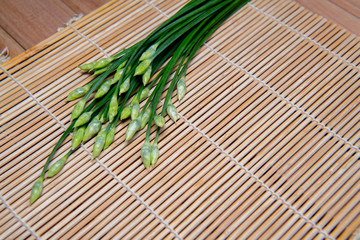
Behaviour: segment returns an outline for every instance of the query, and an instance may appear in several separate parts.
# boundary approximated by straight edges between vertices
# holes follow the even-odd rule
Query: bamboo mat
[[[306,10],[291,0],[272,0],[252,1],[222,25],[199,51],[187,72],[188,93],[180,103],[174,97],[173,101],[179,112],[179,121],[175,124],[168,119],[159,139],[160,158],[155,167],[148,171],[142,165],[139,152],[144,140],[144,132],[137,134],[134,140],[124,143],[124,133],[128,122],[119,123],[115,141],[98,159],[91,160],[92,140],[72,154],[61,174],[45,183],[43,194],[39,200],[30,206],[29,196],[32,185],[39,175],[49,153],[70,122],[70,114],[74,103],[65,101],[67,94],[73,89],[90,81],[93,77],[81,72],[76,66],[117,52],[141,39],[185,4],[185,0],[168,1],[160,0],[128,1],[113,1],[73,23],[26,53],[2,65],[0,79],[0,195],[0,239],[11,239],[225,239],[348,239],[360,229],[360,163],[359,159],[360,133],[360,82],[359,77],[360,39],[321,17]],[[56,155],[55,160],[64,155],[72,143],[67,139]]]

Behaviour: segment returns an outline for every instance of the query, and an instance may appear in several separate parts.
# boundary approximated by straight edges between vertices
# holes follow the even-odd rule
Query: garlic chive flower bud
[[[163,127],[165,123],[165,118],[159,115],[156,115],[154,118],[154,123],[159,127]]]
[[[151,109],[149,108],[147,109],[146,109],[144,113],[141,116],[141,124],[140,129],[143,129],[145,127],[149,120],[151,112]]]
[[[101,59],[98,61],[96,61],[94,67],[93,65],[93,69],[100,69],[105,67],[114,60],[110,57],[109,58],[105,58]]]
[[[140,62],[138,66],[136,67],[135,71],[134,76],[141,75],[145,73],[149,67],[152,61],[152,59],[145,59],[144,61]]]
[[[113,94],[113,95],[110,102],[108,116],[109,114],[109,121],[112,122],[115,118],[117,114],[118,110],[118,102],[116,94]]]
[[[174,105],[169,102],[167,106],[167,113],[174,122],[177,122],[175,121],[179,118],[178,117],[177,111]]]
[[[151,156],[150,165],[153,166],[155,165],[157,161],[159,156],[159,151],[158,146],[155,142],[151,148]]]
[[[96,99],[101,97],[106,94],[109,90],[111,86],[110,81],[106,81],[102,84],[101,85],[97,91],[94,97],[95,99],[96,97]]]
[[[104,149],[106,149],[110,146],[114,139],[115,135],[115,126],[112,126],[109,130],[107,134],[106,135],[104,147]]]
[[[131,115],[132,104],[128,104],[130,105],[125,106],[122,111],[121,114],[121,120],[123,120],[130,117]]]
[[[123,68],[119,69],[119,67],[114,75],[114,80],[115,82],[119,81],[121,77],[124,72],[124,69]]]
[[[151,77],[152,70],[152,66],[150,65],[146,71],[142,76],[142,81],[144,86],[146,86],[149,81]]]
[[[106,136],[106,128],[105,128],[100,131],[95,139],[93,150],[93,152],[92,157],[95,158],[99,156],[102,151],[104,147]]]
[[[100,118],[101,123],[103,123],[103,124],[107,122],[108,120],[108,113],[104,111],[101,115]]]
[[[151,163],[151,146],[148,140],[145,140],[144,146],[141,149],[141,158],[143,163],[147,170],[148,168],[149,170]]]
[[[78,127],[85,124],[89,122],[91,118],[91,116],[93,113],[91,110],[90,112],[86,112],[81,114],[76,120],[74,127]]]
[[[82,126],[78,128],[75,128],[74,131],[72,139],[72,148],[73,150],[77,148],[81,143],[83,139],[86,127],[85,125]]]
[[[99,117],[95,117],[88,125],[86,129],[83,137],[83,141],[84,143],[91,139],[93,137],[100,131],[102,124],[100,120],[99,121]]]
[[[126,139],[126,141],[129,141],[134,135],[139,129],[140,131],[141,121],[140,119],[134,119],[136,120],[132,120],[129,124],[125,135]]]
[[[149,94],[149,88],[144,88],[141,93],[140,96],[139,100],[140,102],[147,98]]]
[[[94,76],[99,75],[103,73],[108,70],[110,66],[106,66],[106,67],[98,69],[99,70],[94,71],[93,75],[96,75]]]
[[[131,113],[131,119],[134,120],[138,118],[140,110],[140,106],[138,101],[136,101],[132,104]]]
[[[64,156],[53,164],[52,165],[49,169],[47,173],[46,177],[50,178],[54,176],[59,172],[60,172],[62,168],[63,168],[65,164],[67,159],[71,153],[71,151]]]
[[[71,120],[73,120],[80,116],[80,115],[83,111],[86,103],[86,100],[85,99],[81,99],[74,107],[73,111],[72,112]]]
[[[157,48],[159,44],[157,43],[155,44],[154,44],[151,46],[144,52],[143,53],[140,58],[139,61],[143,61],[143,60],[152,58],[155,55]]]
[[[80,69],[82,70],[89,71],[93,70],[96,62],[93,62],[85,64],[79,66]]]
[[[70,92],[66,100],[68,101],[72,101],[76,99],[84,96],[90,89],[90,85],[88,84],[84,86],[76,89]]]
[[[126,79],[121,85],[120,88],[119,95],[128,91],[130,87],[130,79],[129,77],[127,78]]]
[[[40,196],[42,192],[43,186],[43,177],[40,177],[35,183],[32,188],[31,194],[30,197],[30,204],[34,203]]]
[[[179,101],[185,96],[186,90],[186,86],[185,79],[183,76],[177,83],[177,97]]]

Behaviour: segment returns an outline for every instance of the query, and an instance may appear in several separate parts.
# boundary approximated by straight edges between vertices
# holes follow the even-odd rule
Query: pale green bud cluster
[[[91,139],[93,137],[100,131],[102,124],[100,120],[99,121],[99,117],[95,117],[88,125],[86,129],[83,137],[83,141],[84,143]]]
[[[136,132],[140,130],[141,124],[141,119],[137,118],[139,119],[132,120],[129,124],[126,132],[125,137],[127,141],[131,140],[131,139],[135,134]]]
[[[178,118],[178,114],[175,106],[169,102],[166,109],[167,113],[172,120],[172,121],[176,122]]]
[[[111,86],[110,82],[111,84],[111,82],[107,80],[106,82],[105,80],[104,84],[103,82],[97,91],[94,97],[95,99],[96,97],[96,99],[101,97],[105,95],[109,90]]]
[[[149,108],[147,109],[146,109],[144,113],[141,116],[141,124],[140,129],[143,129],[145,127],[149,120],[151,112],[151,109]]]
[[[109,117],[109,121],[112,122],[115,118],[117,114],[118,110],[118,102],[116,94],[114,94],[111,99],[109,107],[109,114],[108,112]]]
[[[75,128],[74,131],[72,139],[72,148],[73,150],[77,148],[81,143],[83,139],[85,132],[86,126],[84,125],[78,128]]]
[[[144,52],[143,53],[140,58],[139,60],[142,61],[146,59],[154,58],[152,57],[155,55],[157,48],[159,44],[157,43],[155,44],[154,44],[151,46]]]
[[[54,176],[59,172],[61,171],[61,170],[64,166],[69,155],[67,154],[53,164],[49,169],[47,173],[46,177],[50,178]]]
[[[177,83],[177,97],[179,101],[185,96],[187,90],[186,88],[185,77],[182,77]]]
[[[74,127],[78,127],[85,124],[89,122],[91,118],[91,115],[94,113],[90,111],[91,112],[86,112],[81,114],[77,119],[75,123]]]
[[[124,82],[121,84],[120,88],[119,95],[128,91],[130,87],[130,78],[128,78],[130,77],[126,78]]]
[[[141,155],[142,161],[147,170],[148,169],[151,168],[149,167],[155,165],[157,161],[159,156],[159,151],[158,146],[155,142],[152,147],[149,141],[147,140],[146,139],[144,145],[141,149]]]
[[[152,67],[151,64],[142,76],[142,81],[144,86],[146,86],[149,81],[151,77],[152,69]]]
[[[100,69],[108,66],[108,64],[112,62],[114,59],[111,57],[107,58],[103,58],[95,62],[95,65],[94,63],[93,69]]]
[[[142,61],[141,61],[137,67],[136,67],[134,75],[135,76],[144,74],[147,70],[152,62],[152,59],[146,59]]]
[[[43,186],[43,179],[41,176],[35,183],[32,188],[31,194],[30,197],[30,202],[31,204],[35,202],[40,196],[42,192]]]
[[[121,121],[122,120],[129,118],[131,115],[132,104],[128,104],[130,105],[125,106],[122,111],[121,114],[120,119],[121,117]]]
[[[141,158],[143,163],[147,170],[148,169],[149,169],[151,165],[151,146],[149,141],[147,140],[146,139],[144,145],[141,149]]]
[[[159,115],[156,115],[154,118],[154,123],[159,127],[163,127],[165,124],[165,118]]]
[[[148,88],[144,88],[141,93],[139,99],[140,102],[147,98],[149,94],[149,88],[147,87]]]
[[[95,158],[99,156],[103,149],[105,144],[106,135],[106,128],[105,128],[100,131],[95,139],[93,150],[93,152],[92,157]]]
[[[82,112],[83,112],[86,102],[86,100],[85,99],[81,99],[74,107],[73,111],[72,112],[71,120],[73,120],[79,117]]]
[[[140,110],[140,106],[138,101],[134,101],[136,102],[132,103],[131,114],[131,119],[134,120],[138,118]]]
[[[106,135],[104,146],[104,149],[106,149],[110,146],[114,139],[115,135],[115,126],[114,126],[110,127],[110,128],[107,134]]]
[[[66,100],[68,101],[72,101],[78,98],[82,97],[89,91],[91,86],[88,84],[84,86],[76,89],[70,92]]]

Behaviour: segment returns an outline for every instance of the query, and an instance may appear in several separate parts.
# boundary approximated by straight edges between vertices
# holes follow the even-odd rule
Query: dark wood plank
[[[62,0],[66,5],[70,7],[73,11],[79,14],[81,14],[80,13],[85,15],[95,10],[110,1],[108,0]]]
[[[16,56],[20,54],[26,50],[11,36],[3,29],[0,26],[0,52],[6,47],[8,48],[9,54],[9,55],[11,58]]]
[[[26,49],[28,49],[34,46],[56,32],[58,27],[62,27],[69,19],[75,15],[75,12],[60,0],[50,0],[46,1],[42,0],[0,0],[0,26],[22,46]]]

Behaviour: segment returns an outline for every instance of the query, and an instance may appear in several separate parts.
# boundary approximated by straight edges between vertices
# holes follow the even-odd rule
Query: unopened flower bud
[[[151,146],[148,140],[146,140],[143,147],[141,149],[141,155],[142,161],[143,163],[147,170],[148,168],[149,170],[151,163]]]
[[[86,127],[84,124],[83,126],[74,129],[74,133],[72,139],[72,148],[73,150],[77,148],[81,143],[83,139]]]
[[[142,81],[144,86],[146,86],[149,81],[151,77],[152,70],[152,66],[150,65],[146,71],[142,76]]]
[[[91,110],[90,112],[86,112],[81,114],[76,120],[74,127],[78,127],[85,124],[89,122],[91,118],[91,116],[93,113]]]
[[[132,104],[131,113],[131,119],[133,120],[138,118],[140,110],[140,106],[138,101],[136,101]]]
[[[115,82],[119,81],[121,77],[124,72],[124,69],[123,68],[119,69],[119,67],[114,75],[114,80]]]
[[[96,60],[94,67],[93,65],[93,69],[98,69],[106,67],[107,65],[113,61],[114,60],[110,57],[108,58],[104,58],[97,61]]]
[[[70,154],[69,153],[67,154],[53,164],[52,164],[47,173],[46,177],[50,178],[56,175],[64,166],[66,162],[66,161]]]
[[[95,139],[93,150],[93,152],[92,157],[95,158],[99,156],[102,151],[104,147],[106,136],[106,128],[105,128],[100,131]]]
[[[73,120],[80,116],[84,109],[86,102],[86,100],[85,99],[81,99],[74,107],[73,111],[72,112],[71,120]]]
[[[72,101],[76,99],[84,96],[90,89],[90,85],[85,85],[85,86],[78,88],[70,92],[66,100],[68,101]]]
[[[126,78],[124,82],[121,84],[120,88],[119,95],[128,91],[130,87],[130,78],[128,78],[130,77]]]
[[[106,66],[106,67],[95,70],[93,74],[95,76],[99,75],[103,73],[108,70],[110,66]]]
[[[129,124],[125,135],[127,141],[129,141],[140,128],[141,124],[141,120],[139,119],[134,119],[136,120],[132,120]]]
[[[156,143],[155,142],[151,148],[151,158],[150,165],[153,166],[155,165],[158,159],[159,155],[159,151],[158,147]]]
[[[131,116],[131,112],[132,106],[130,103],[129,105],[125,106],[122,111],[121,114],[121,120],[123,120]]]
[[[30,202],[31,204],[35,202],[40,196],[42,192],[43,186],[43,179],[41,176],[35,183],[32,188],[31,194],[30,197]]]
[[[149,108],[147,109],[146,109],[144,113],[141,116],[141,124],[140,129],[143,129],[146,125],[148,122],[150,117],[151,109]]]
[[[110,146],[114,139],[115,135],[115,126],[113,127],[111,127],[108,132],[105,139],[104,149],[106,149]]]
[[[182,79],[180,79],[177,83],[177,96],[179,101],[185,96],[186,90],[186,84],[184,80]]]
[[[141,93],[140,96],[139,100],[140,102],[147,98],[149,93],[149,88],[144,88]]]
[[[145,59],[144,61],[140,62],[138,66],[136,67],[134,76],[140,75],[144,74],[149,67],[152,61],[152,59]]]
[[[111,86],[110,81],[105,81],[105,82],[101,84],[101,85],[97,91],[94,97],[95,99],[96,97],[96,99],[101,97],[106,94],[109,90]]]
[[[112,122],[115,118],[118,112],[118,103],[116,94],[114,94],[111,99],[109,107],[108,116],[109,114],[109,121]]]
[[[167,106],[167,113],[174,122],[176,122],[178,118],[177,110],[176,109],[174,105],[170,103]]]
[[[159,115],[156,115],[154,118],[154,123],[159,127],[163,127],[165,123],[165,118]]]
[[[84,143],[91,139],[93,137],[100,131],[102,124],[99,118],[94,118],[88,125],[86,129],[84,134],[83,141]]]
[[[157,48],[159,44],[157,43],[155,44],[154,44],[151,46],[144,52],[143,53],[140,58],[139,61],[143,61],[143,60],[151,58],[155,55]]]
[[[81,70],[90,71],[94,69],[94,66],[96,62],[92,62],[90,63],[84,64],[79,66],[79,67]]]

